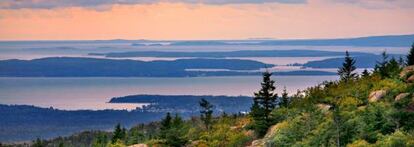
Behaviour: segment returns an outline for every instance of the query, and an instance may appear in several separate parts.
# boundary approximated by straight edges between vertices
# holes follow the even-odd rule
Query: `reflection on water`
[[[5,104],[26,104],[44,107],[52,107],[60,109],[74,110],[79,109],[132,109],[143,105],[123,104],[108,104],[107,102],[113,97],[137,94],[153,94],[176,95],[186,94],[191,95],[230,95],[237,96],[239,95],[252,96],[254,91],[257,91],[260,87],[261,76],[233,76],[231,77],[205,77],[183,78],[0,78],[0,103]],[[279,88],[276,91],[281,92],[283,86],[287,87],[288,92],[293,93],[300,89],[315,85],[326,80],[336,80],[338,76],[275,76],[276,84]]]

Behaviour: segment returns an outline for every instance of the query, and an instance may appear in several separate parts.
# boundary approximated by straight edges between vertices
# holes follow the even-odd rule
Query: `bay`
[[[78,110],[89,109],[93,110],[112,109],[122,109],[131,110],[146,104],[116,104],[106,103],[113,97],[115,97],[138,94],[184,95],[223,95],[236,96],[240,95],[247,96],[253,96],[253,92],[257,91],[260,87],[261,76],[228,76],[226,77],[202,77],[180,78],[116,78],[112,77],[80,78],[28,78],[6,77],[0,78],[0,104],[21,104],[32,105],[42,107],[51,107],[66,110]],[[285,85],[289,93],[296,93],[297,90],[302,90],[310,86],[313,86],[326,80],[336,80],[338,76],[273,76],[274,80],[276,80],[277,92],[281,92]]]

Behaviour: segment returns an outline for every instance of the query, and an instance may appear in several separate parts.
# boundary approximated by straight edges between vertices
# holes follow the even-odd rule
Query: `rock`
[[[264,141],[261,139],[257,139],[259,140],[254,140],[250,146],[247,147],[263,147],[264,145]]]
[[[135,144],[130,146],[128,147],[148,147],[148,145],[144,144]]]
[[[414,72],[414,65],[410,66],[408,66],[404,68],[400,74],[401,79],[402,78],[406,78],[410,72]]]
[[[410,83],[414,83],[414,75],[411,75],[410,77],[406,79],[406,82]]]
[[[324,112],[329,110],[332,106],[327,104],[317,104],[317,107],[323,111],[324,111]]]
[[[232,126],[231,125],[230,130],[236,130],[240,128],[236,126]]]
[[[369,96],[368,101],[371,102],[375,102],[383,98],[387,93],[387,91],[385,90],[376,90],[378,91],[374,91],[369,94]]]
[[[360,106],[356,109],[361,110],[362,110],[366,109],[366,106]]]
[[[395,101],[398,101],[402,99],[407,97],[408,95],[409,97],[409,93],[401,93],[395,97]]]
[[[408,66],[404,68],[400,74],[400,78],[401,78],[405,81],[409,83],[414,83],[414,65],[410,66]]]
[[[285,121],[284,121],[270,127],[267,132],[265,136],[261,139],[254,140],[249,147],[272,147],[275,145],[272,145],[272,140],[276,135],[277,134],[279,129],[285,127],[288,123]]]
[[[252,137],[254,136],[254,131],[252,130],[247,130],[249,131],[245,131],[244,134],[244,135]]]

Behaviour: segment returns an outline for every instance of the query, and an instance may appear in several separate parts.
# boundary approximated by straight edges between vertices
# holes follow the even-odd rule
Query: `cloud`
[[[337,3],[341,3],[355,5],[365,8],[370,9],[375,9],[400,8],[414,8],[414,0],[328,0]]]
[[[75,7],[99,7],[105,5],[111,5],[115,4],[124,5],[145,4],[149,4],[161,2],[174,3],[179,3],[202,4],[216,5],[237,4],[251,4],[274,3],[297,4],[307,3],[307,0],[0,0],[0,9],[20,9],[24,8],[35,9],[50,9],[54,8]]]

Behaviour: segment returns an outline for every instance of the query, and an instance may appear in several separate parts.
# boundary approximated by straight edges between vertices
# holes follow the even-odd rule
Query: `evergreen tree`
[[[94,147],[106,147],[108,140],[106,139],[108,139],[106,134],[102,133],[100,133],[96,139],[94,141],[92,145]]]
[[[170,113],[167,113],[166,117],[161,121],[161,131],[160,138],[165,140],[165,144],[168,146],[178,147],[183,146],[188,142],[187,138],[185,136],[186,132],[187,134],[187,130],[188,129],[184,128],[184,123],[181,117],[177,114],[176,114],[174,118],[172,118]]]
[[[413,43],[409,52],[407,56],[407,58],[406,62],[408,66],[413,65],[414,65],[414,43]]]
[[[290,99],[289,101],[289,99],[288,94],[285,86],[282,93],[282,95],[281,100],[279,104],[280,107],[288,107]]]
[[[402,67],[400,64],[394,57],[389,60],[388,61],[388,56],[385,51],[384,53],[383,51],[382,56],[382,61],[376,63],[375,68],[374,72],[379,75],[383,78],[390,78],[398,76],[402,69]]]
[[[125,139],[126,135],[126,130],[125,128],[121,128],[121,126],[119,122],[115,127],[115,128],[111,142],[113,144],[117,142],[118,140],[122,140]]]
[[[388,77],[398,77],[400,72],[401,72],[402,69],[400,64],[399,64],[395,58],[393,58],[390,60],[389,61],[386,66]]]
[[[367,69],[363,69],[365,70],[362,72],[362,78],[366,78],[370,76],[370,74]]]
[[[338,69],[338,75],[340,75],[341,80],[345,82],[347,82],[356,78],[357,76],[357,74],[353,72],[356,70],[355,64],[355,60],[351,57],[350,56],[348,51],[346,51],[345,56],[344,63],[343,63],[341,68]]]
[[[263,136],[266,132],[268,128],[271,124],[270,114],[273,109],[275,108],[277,95],[274,91],[276,88],[274,85],[275,81],[271,80],[271,75],[273,75],[269,72],[267,71],[263,73],[263,80],[261,84],[262,89],[258,92],[254,93],[255,96],[253,100],[253,104],[251,108],[251,115],[253,119],[253,125],[256,132],[259,136]]]
[[[203,122],[207,130],[209,130],[212,123],[212,119],[213,109],[214,106],[207,101],[208,100],[202,99],[201,100],[199,103],[199,104],[201,108],[200,113],[201,113],[200,118]]]
[[[40,138],[37,138],[34,142],[32,146],[33,147],[44,147],[45,146],[43,142]]]
[[[169,112],[167,113],[165,118],[161,120],[160,135],[161,138],[165,138],[165,136],[168,130],[171,128],[172,124],[172,118],[170,113]]]
[[[377,61],[377,64],[375,65],[374,72],[380,75],[382,78],[389,77],[388,70],[387,72],[387,67],[386,67],[388,63],[388,56],[386,52],[384,51],[382,54],[382,59],[381,61]]]

